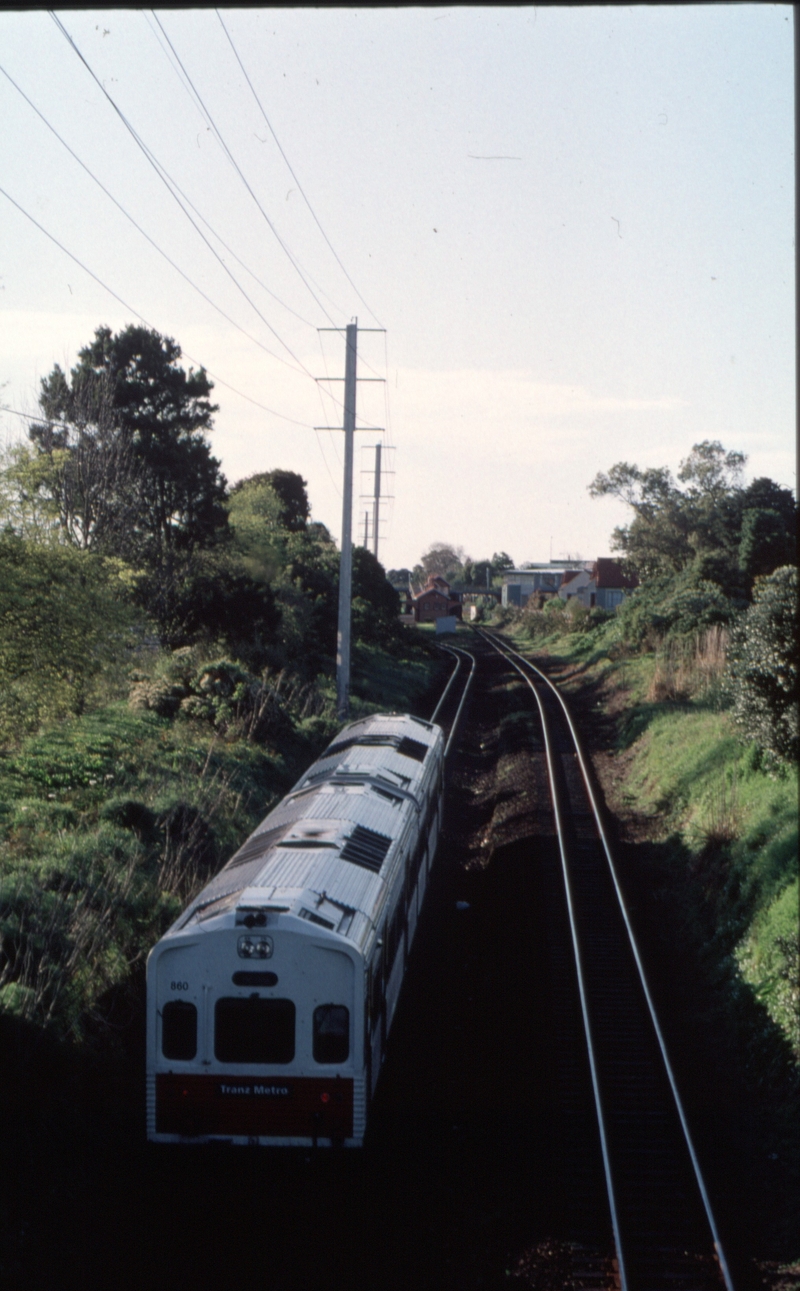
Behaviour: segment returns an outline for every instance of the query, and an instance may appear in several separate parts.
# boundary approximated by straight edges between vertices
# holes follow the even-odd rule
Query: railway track
[[[605,1196],[615,1251],[614,1281],[621,1291],[733,1291],[733,1283],[641,961],[603,823],[593,778],[569,712],[559,692],[540,670],[495,635],[482,631],[478,634],[514,668],[531,691],[539,714],[560,856],[562,909],[551,890],[549,920],[563,930],[550,952],[563,960],[569,947],[571,965],[557,964],[554,976],[563,998],[556,1002],[560,1033],[555,1042],[563,1116],[565,1187],[592,1192],[599,1182],[586,1144],[589,1133],[599,1142]],[[583,1044],[579,1046],[569,1020],[579,1013]],[[594,1117],[588,1117],[589,1086]],[[592,1197],[585,1198],[586,1209],[592,1210]]]
[[[462,648],[445,645],[440,648],[454,658],[455,665],[434,710],[430,720],[439,724],[447,733],[447,741],[445,749],[445,759],[449,755],[475,676],[477,665],[474,655]]]

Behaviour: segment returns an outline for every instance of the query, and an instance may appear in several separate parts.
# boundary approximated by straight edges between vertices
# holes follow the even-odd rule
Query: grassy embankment
[[[798,902],[797,827],[798,780],[796,767],[772,775],[763,769],[756,747],[742,745],[726,708],[719,641],[707,641],[687,655],[661,651],[630,655],[621,648],[613,621],[588,632],[563,633],[557,630],[531,639],[521,623],[513,634],[567,669],[573,688],[592,687],[597,708],[614,716],[613,745],[625,774],[617,807],[635,804],[638,817],[647,818],[652,841],[674,840],[688,860],[699,898],[713,916],[716,950],[732,954],[742,978],[783,1033],[800,1063],[800,1018],[798,1014],[797,951]]]
[[[708,637],[682,651],[674,647],[636,654],[624,650],[614,619],[585,631],[564,631],[569,619],[546,615],[529,632],[523,616],[504,628],[527,653],[535,652],[571,697],[610,807],[617,819],[623,878],[674,1058],[717,1197],[729,1193],[725,1206],[735,1227],[740,1211],[743,1241],[766,1278],[797,1257],[800,1239],[796,1199],[800,1178],[800,1029],[798,987],[797,768],[769,775],[755,747],[741,744],[727,706],[720,638]],[[800,1286],[792,1280],[774,1286]]]

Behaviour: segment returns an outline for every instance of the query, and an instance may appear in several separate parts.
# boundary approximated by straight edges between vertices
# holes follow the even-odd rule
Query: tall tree
[[[454,581],[462,576],[464,562],[469,559],[465,554],[463,547],[456,547],[442,542],[432,544],[421,557],[421,564],[426,576],[437,575],[445,578],[450,582]]]
[[[43,424],[33,424],[29,431],[30,448],[20,447],[17,463],[17,483],[24,484],[19,470],[27,472],[27,481],[35,481],[39,501],[58,519],[62,539],[79,548],[118,551],[125,545],[136,524],[137,497],[143,490],[144,463],[136,453],[130,437],[122,433],[113,407],[111,385],[107,374],[101,374],[91,386],[85,381],[72,392],[58,366],[42,384],[48,390],[42,401],[50,408],[61,406],[69,414]]]
[[[765,574],[794,559],[796,506],[791,492],[767,479],[759,479],[743,488],[741,478],[746,459],[743,453],[726,451],[718,441],[704,441],[694,446],[677,473],[681,488],[666,467],[642,469],[624,461],[613,466],[608,473],[599,473],[588,487],[592,497],[611,495],[623,501],[635,512],[631,524],[614,529],[611,543],[644,580],[662,576],[672,576],[691,568],[697,577],[715,582],[735,598],[746,597],[754,576]]]
[[[225,527],[225,482],[205,436],[217,407],[208,399],[213,387],[203,369],[186,371],[180,364],[181,350],[175,341],[143,326],[131,325],[114,335],[108,327],[97,328],[94,341],[79,352],[79,361],[68,378],[58,365],[41,383],[40,406],[49,424],[34,426],[29,435],[40,454],[66,453],[61,474],[71,493],[63,508],[65,528],[84,545],[98,545],[153,569],[171,565],[173,556],[212,544]],[[120,513],[125,517],[125,525],[110,523]]]

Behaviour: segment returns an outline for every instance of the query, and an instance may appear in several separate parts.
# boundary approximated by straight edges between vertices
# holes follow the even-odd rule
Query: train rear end
[[[169,935],[153,950],[148,967],[148,1139],[160,1143],[213,1142],[297,1146],[330,1145],[361,1146],[365,1128],[365,1080],[363,1068],[363,1007],[355,984],[364,980],[358,953],[342,940],[288,913],[238,907],[185,932]]]

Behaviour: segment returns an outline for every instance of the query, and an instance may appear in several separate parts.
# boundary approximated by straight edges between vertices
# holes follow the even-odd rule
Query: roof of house
[[[610,558],[598,558],[592,568],[592,580],[597,588],[616,589],[629,589],[638,585],[638,579],[634,576],[629,576],[624,573],[620,563]]]

